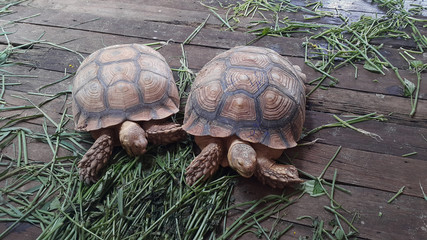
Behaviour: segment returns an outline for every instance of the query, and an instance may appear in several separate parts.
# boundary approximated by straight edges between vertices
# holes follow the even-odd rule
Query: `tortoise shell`
[[[110,46],[99,50],[93,53],[84,60],[78,69],[73,82],[73,102],[72,106],[76,130],[85,131],[91,131],[116,125],[128,120],[133,121],[147,121],[153,119],[162,119],[178,112],[179,100],[178,91],[171,71],[163,56],[149,47],[138,44],[126,44]]]
[[[305,115],[305,94],[304,75],[298,66],[294,66],[287,60],[274,51],[266,48],[245,46],[233,48],[215,57],[201,69],[194,82],[186,105],[183,129],[194,136],[201,136],[226,137],[236,135],[242,139],[254,143],[260,143],[274,149],[284,149],[296,146],[301,134]]]

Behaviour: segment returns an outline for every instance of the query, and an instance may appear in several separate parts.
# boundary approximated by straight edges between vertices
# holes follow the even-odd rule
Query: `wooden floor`
[[[340,145],[342,149],[324,177],[330,181],[336,168],[338,172],[337,183],[352,192],[348,194],[337,191],[335,197],[345,208],[358,215],[354,224],[359,231],[358,239],[427,239],[427,202],[424,198],[420,186],[427,190],[427,74],[423,73],[417,113],[413,118],[409,117],[410,99],[403,97],[402,86],[391,71],[383,75],[367,72],[359,65],[359,78],[354,80],[354,68],[348,65],[333,74],[341,81],[336,87],[325,90],[317,90],[308,98],[305,128],[311,129],[326,123],[335,122],[333,115],[364,114],[376,112],[385,116],[389,121],[367,121],[354,126],[379,135],[382,139],[375,139],[347,128],[331,128],[322,130],[310,137],[309,140],[322,139],[312,146],[300,147],[287,151],[287,155],[295,158],[294,163],[298,168],[315,176],[319,175]],[[135,1],[93,0],[89,1],[77,0],[60,1],[46,0],[34,0],[9,8],[16,13],[0,17],[0,24],[38,14],[37,16],[19,21],[7,29],[11,43],[15,45],[41,38],[77,51],[85,56],[104,46],[123,43],[133,43],[170,42],[158,51],[165,57],[172,68],[179,68],[182,53],[180,45],[207,16],[211,14],[207,24],[185,49],[190,68],[195,72],[216,55],[232,47],[245,44],[253,39],[254,35],[241,31],[224,31],[219,20],[205,7],[197,1],[187,0],[153,0]],[[22,105],[22,100],[10,96],[33,91],[41,86],[62,78],[64,72],[75,72],[80,63],[76,54],[47,45],[39,44],[25,53],[11,56],[17,60],[34,64],[36,67],[26,66],[14,67],[9,70],[39,76],[34,79],[15,79],[23,85],[6,87],[5,97],[9,105]],[[296,239],[300,236],[312,236],[312,220],[296,220],[300,216],[316,216],[328,223],[334,216],[323,208],[330,203],[327,197],[314,198],[307,195],[284,211],[282,226],[294,223],[294,227],[282,239]],[[304,64],[303,38],[285,38],[265,37],[253,45],[272,48],[300,66],[307,75],[308,82],[320,75]],[[383,13],[369,2],[359,1],[323,1],[325,8],[341,11],[355,20],[362,14]],[[246,180],[241,179],[235,189],[234,196],[236,202],[258,199],[265,195],[279,192],[262,186],[252,179]],[[407,64],[399,57],[397,49],[401,46],[411,47],[410,42],[387,39],[383,51],[387,53],[394,65],[399,67],[403,77],[415,80],[415,75],[407,69]],[[35,239],[41,230],[33,227],[21,227],[5,239]],[[44,92],[55,93],[70,89],[70,79],[48,88]],[[37,144],[29,148],[29,156],[35,160],[43,157]],[[391,203],[386,202],[404,185],[404,192]],[[50,106],[51,114],[59,120],[61,114],[55,112],[55,106],[53,102]],[[29,121],[28,127],[40,130],[41,126]],[[0,47],[6,47],[6,40],[1,36]],[[217,0],[203,3],[218,6]],[[271,225],[275,219],[270,219],[262,224]],[[417,153],[406,158],[401,155],[413,152]],[[218,13],[224,16],[225,10],[218,9]],[[252,234],[244,239],[257,239]],[[427,61],[426,53],[419,60]],[[233,212],[232,218],[238,216],[240,212]],[[12,114],[0,112],[0,117]],[[0,231],[7,226],[1,222]],[[302,18],[294,14],[292,18]]]

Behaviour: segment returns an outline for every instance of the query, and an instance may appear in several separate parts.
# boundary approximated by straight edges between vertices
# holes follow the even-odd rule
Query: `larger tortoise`
[[[163,56],[149,47],[138,44],[126,44],[106,47],[93,53],[84,60],[78,69],[73,82],[73,102],[72,106],[76,131],[89,131],[96,140],[92,146],[86,153],[78,165],[80,169],[80,178],[87,183],[95,182],[99,177],[101,171],[107,164],[112,152],[113,146],[121,144],[128,154],[132,156],[140,155],[146,152],[146,147],[148,142],[156,144],[166,144],[182,138],[185,134],[180,125],[162,120],[178,112],[179,100],[178,91],[171,71]]]
[[[288,184],[302,181],[298,176],[297,169],[293,166],[276,163],[275,159],[279,158],[285,149],[296,146],[301,134],[305,115],[305,76],[297,65],[293,65],[287,60],[274,51],[266,48],[245,46],[234,48],[216,56],[201,69],[194,82],[186,105],[183,128],[186,132],[195,136],[195,141],[202,150],[200,154],[191,162],[186,171],[186,182],[191,185],[201,178],[206,178],[210,176],[218,169],[219,165],[231,167],[244,177],[250,177],[254,175],[262,182],[276,188],[281,188]]]

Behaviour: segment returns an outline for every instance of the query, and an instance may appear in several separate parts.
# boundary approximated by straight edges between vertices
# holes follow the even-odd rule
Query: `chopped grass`
[[[61,195],[68,204],[60,208],[61,213],[57,215],[58,219],[46,228],[41,237],[45,239],[68,239],[72,232],[79,232],[88,239],[112,239],[157,238],[167,236],[173,239],[192,239],[201,237],[214,231],[224,214],[217,211],[224,205],[228,206],[229,199],[233,184],[233,177],[223,176],[208,183],[199,185],[193,188],[185,185],[183,173],[188,161],[192,159],[191,147],[187,146],[183,148],[179,147],[171,151],[162,151],[158,149],[153,149],[154,152],[145,155],[140,158],[130,159],[121,152],[115,155],[116,163],[109,169],[101,180],[92,186],[84,186],[79,183],[74,185],[68,196]],[[105,231],[105,229],[113,229],[113,231]]]
[[[285,37],[295,37],[306,36],[306,41],[302,43],[305,48],[305,64],[321,74],[321,76],[309,82],[316,85],[307,95],[308,97],[319,88],[324,89],[324,86],[334,86],[340,81],[332,74],[347,63],[355,67],[355,79],[357,79],[358,69],[356,64],[360,64],[366,70],[384,75],[387,70],[391,69],[402,84],[406,97],[411,97],[411,109],[408,114],[413,117],[416,111],[421,78],[420,73],[426,69],[425,65],[419,64],[414,70],[417,80],[416,87],[412,82],[401,77],[398,69],[385,57],[380,52],[384,46],[378,43],[378,39],[397,38],[414,41],[417,49],[422,54],[427,47],[427,39],[419,30],[419,24],[427,20],[415,17],[427,9],[419,5],[412,5],[409,9],[405,9],[403,0],[377,0],[372,2],[378,3],[380,7],[385,9],[385,14],[380,17],[363,16],[357,21],[352,22],[348,19],[337,13],[328,12],[319,10],[322,6],[321,2],[308,3],[305,7],[295,5],[288,1],[244,0],[227,6],[227,15],[232,8],[232,14],[223,19],[215,12],[218,17],[226,24],[228,29],[237,28],[242,17],[251,18],[257,17],[263,19],[251,22],[251,26],[246,27],[249,33],[256,34],[256,38],[248,42],[248,45],[253,43],[266,36]],[[335,25],[289,20],[287,16],[282,17],[284,12],[292,12],[305,13],[311,15],[303,17],[305,21],[325,17],[332,17],[341,20],[342,25]],[[249,29],[260,24],[265,27],[254,29]],[[266,15],[272,17],[266,19]],[[330,82],[326,83],[328,78]]]
[[[378,134],[372,133],[362,129],[353,127],[353,126],[349,124],[345,121],[344,121],[337,116],[335,115],[333,115],[335,119],[336,119],[341,123],[343,127],[347,127],[358,132],[370,137],[371,137],[378,141],[382,141],[383,139]]]
[[[402,157],[407,157],[412,156],[417,154],[417,152],[410,152],[412,153],[407,153],[402,155]]]
[[[392,203],[396,198],[402,194],[406,186],[402,186],[395,195],[388,200],[387,203]]]
[[[180,59],[181,66],[177,69],[172,69],[172,70],[177,72],[179,78],[177,82],[177,85],[179,94],[181,101],[182,106],[180,107],[184,108],[192,82],[193,82],[196,76],[196,75],[188,66],[188,62],[184,47],[184,44],[181,44],[182,56]]]
[[[209,19],[210,15],[208,15],[206,19],[189,35],[184,41],[182,44],[185,45],[185,44],[189,44],[194,38],[201,30],[205,25]]]
[[[337,169],[334,170],[332,181],[331,183],[322,178],[341,150],[341,146],[340,146],[321,172],[318,177],[311,176],[311,175],[302,171],[302,173],[312,179],[303,183],[304,194],[306,193],[313,197],[319,197],[325,195],[330,199],[330,206],[324,206],[324,209],[333,214],[335,220],[329,223],[333,226],[333,230],[327,230],[323,220],[317,217],[303,216],[298,217],[299,220],[308,218],[312,220],[313,232],[312,239],[323,239],[323,235],[331,239],[347,239],[355,236],[358,232],[357,228],[353,224],[356,215],[354,213],[352,220],[347,219],[342,213],[338,212],[341,208],[346,214],[351,213],[342,207],[341,204],[337,203],[334,198],[335,188],[349,194],[349,191],[338,186],[336,186]],[[341,220],[350,228],[347,234],[344,229]],[[326,185],[331,187],[330,193],[326,190]]]
[[[253,228],[257,229],[262,230],[262,234],[266,235],[266,231],[258,224],[266,219],[279,213],[283,210],[291,205],[296,203],[298,199],[302,198],[303,193],[300,191],[294,191],[291,193],[279,195],[268,195],[258,200],[241,203],[226,209],[228,211],[232,209],[238,209],[244,206],[248,207],[235,221],[228,226],[225,232],[221,235],[216,238],[219,239],[236,239],[247,233],[252,231]],[[287,232],[293,225],[290,225],[284,229],[286,230],[278,234],[283,234]],[[274,230],[272,228],[269,232],[269,234],[272,234]]]
[[[301,139],[305,138],[307,136],[315,133],[321,130],[326,128],[339,127],[348,127],[352,129],[365,135],[370,136],[377,140],[381,140],[381,137],[373,133],[368,132],[362,129],[353,127],[352,124],[372,120],[384,121],[388,120],[383,116],[385,115],[379,115],[375,112],[361,116],[346,116],[348,117],[352,117],[351,119],[345,120],[345,121],[338,117],[339,116],[334,115],[333,114],[334,118],[338,120],[338,122],[334,123],[325,124],[310,130],[309,131],[302,134]]]
[[[427,197],[426,193],[425,193],[423,188],[421,184],[421,182],[419,182],[419,185],[424,198],[424,200],[426,200],[427,202]]]

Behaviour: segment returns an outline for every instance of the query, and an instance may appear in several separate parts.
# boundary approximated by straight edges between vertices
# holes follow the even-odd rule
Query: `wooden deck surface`
[[[427,190],[427,74],[423,72],[417,111],[414,117],[410,117],[410,99],[403,97],[402,86],[391,70],[384,75],[367,72],[359,65],[359,77],[354,80],[354,68],[350,65],[337,70],[333,75],[341,81],[336,86],[327,90],[317,90],[307,99],[306,129],[312,129],[323,124],[336,122],[332,114],[341,116],[351,114],[362,115],[376,112],[385,116],[387,121],[369,121],[354,126],[379,135],[382,139],[375,139],[347,128],[328,128],[308,137],[308,141],[321,138],[315,145],[294,148],[286,152],[298,168],[315,176],[319,175],[338,148],[343,148],[326,173],[325,179],[332,180],[334,169],[338,170],[337,183],[349,190],[351,194],[336,192],[336,200],[353,213],[359,214],[354,224],[359,231],[358,239],[427,239],[427,202],[424,198],[420,186]],[[86,1],[72,0],[64,1],[34,0],[9,8],[15,12],[0,18],[0,24],[37,14],[37,16],[19,21],[7,29],[11,43],[16,46],[37,39],[43,34],[43,39],[77,51],[85,56],[105,46],[124,43],[148,43],[160,41],[170,42],[159,50],[173,69],[180,66],[181,44],[206,17],[211,14],[207,24],[185,49],[190,68],[195,72],[216,55],[232,47],[245,44],[253,39],[254,35],[245,32],[243,28],[234,32],[226,31],[221,26],[221,22],[198,1],[186,0],[105,1],[97,0]],[[23,54],[11,56],[17,60],[34,64],[35,66],[14,66],[7,70],[39,76],[31,79],[15,79],[22,85],[6,87],[5,98],[9,106],[23,105],[24,100],[12,96],[35,90],[42,85],[61,79],[65,71],[74,73],[79,64],[76,54],[47,45],[40,44]],[[330,203],[327,197],[314,198],[306,195],[295,204],[285,210],[280,225],[284,227],[291,223],[295,226],[281,239],[296,239],[300,236],[312,236],[312,220],[296,220],[300,216],[317,216],[327,222],[333,219],[333,215],[323,208]],[[271,48],[301,66],[309,81],[321,75],[304,64],[303,38],[288,38],[264,37],[253,45]],[[341,11],[355,19],[363,14],[372,15],[384,13],[367,1],[331,1],[324,1],[324,7]],[[236,202],[252,200],[278,191],[263,186],[253,179],[240,179],[233,194]],[[410,41],[386,39],[382,51],[399,70],[404,78],[415,79],[415,74],[407,69],[407,64],[398,54],[399,46],[414,47]],[[29,225],[22,225],[5,239],[35,239],[41,230]],[[28,145],[29,157],[33,160],[43,160],[47,158],[40,143],[34,142]],[[56,119],[60,119],[62,102],[58,100],[50,103],[44,108]],[[67,80],[46,89],[47,94],[69,90],[71,81]],[[25,125],[31,129],[41,129],[40,120],[29,120]],[[404,185],[404,192],[391,203],[386,202]],[[21,110],[13,112],[0,112],[0,118],[18,113],[27,114]],[[2,153],[14,154],[14,149],[5,148]],[[6,47],[6,40],[1,36],[0,48]],[[274,217],[262,223],[267,226],[273,224]],[[218,6],[217,1],[203,1],[207,4]],[[425,52],[419,59],[427,63],[427,56]],[[299,14],[289,14],[290,18],[301,19]],[[230,219],[236,218],[241,212],[234,211]],[[7,227],[7,223],[0,223],[0,231]],[[37,96],[30,96],[34,102],[40,101]],[[257,239],[249,234],[243,239]],[[407,157],[401,156],[413,152],[417,153]],[[225,14],[225,10],[218,9],[218,13]]]

